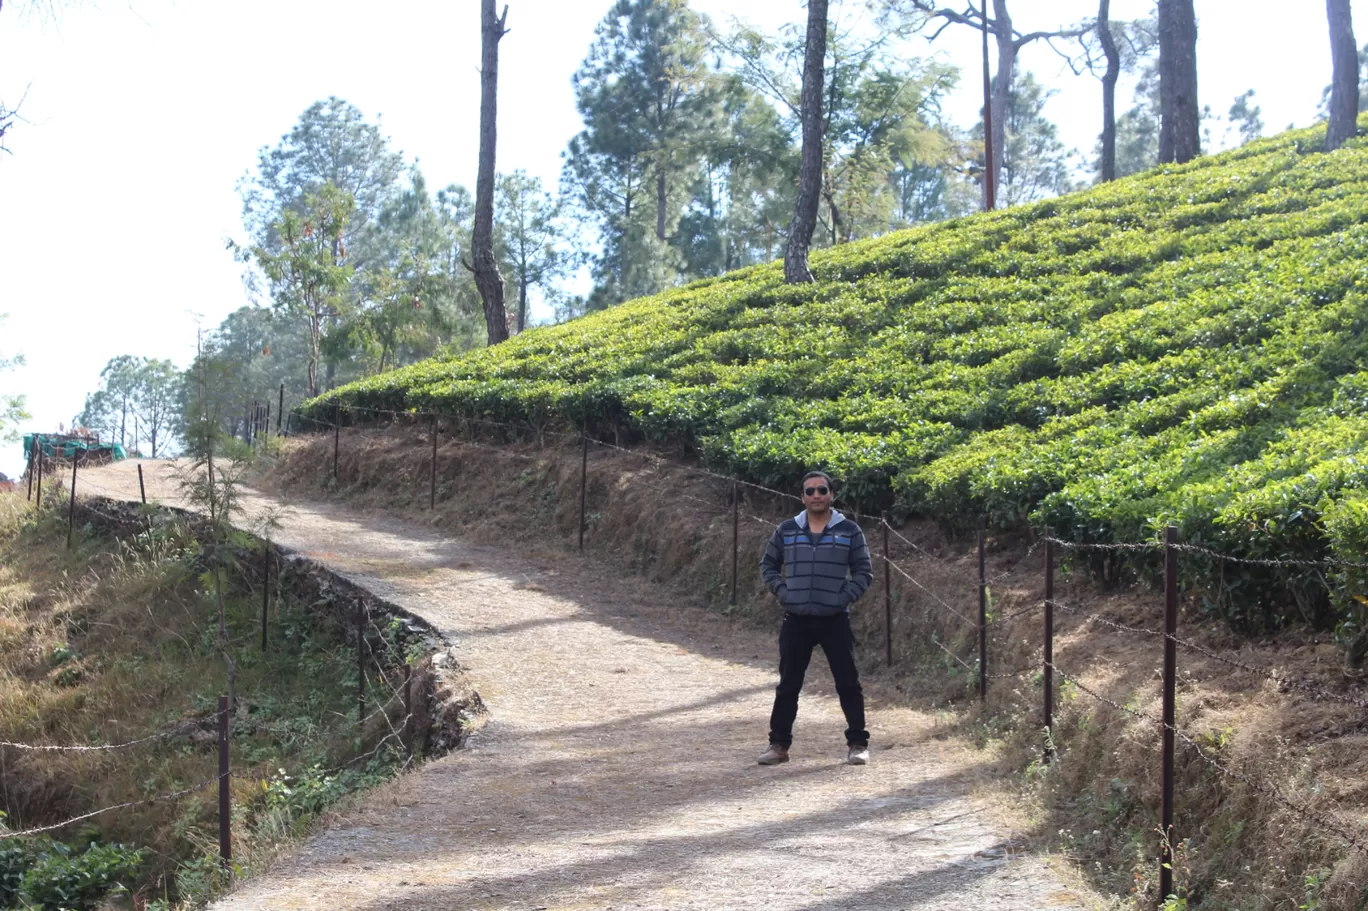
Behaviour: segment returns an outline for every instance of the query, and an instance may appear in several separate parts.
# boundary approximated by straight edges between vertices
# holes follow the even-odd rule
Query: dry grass
[[[984,788],[1010,807],[1035,845],[1068,853],[1094,884],[1153,908],[1155,903],[1159,780],[1157,728],[1060,681],[1054,737],[1060,755],[1051,767],[1041,765],[1040,673],[992,682],[987,703],[978,703],[974,677],[933,644],[932,637],[973,665],[975,630],[945,609],[977,616],[977,569],[973,542],[947,536],[931,522],[910,522],[899,529],[918,549],[894,540],[889,552],[926,590],[892,575],[894,667],[885,669],[882,573],[854,616],[872,692],[942,710],[941,735],[967,737],[989,757]],[[344,431],[337,484],[332,481],[332,438],[296,439],[255,483],[269,490],[345,499],[353,505],[396,512],[460,535],[478,523],[480,539],[530,555],[575,549],[578,529],[580,450],[519,443],[474,445],[444,434],[439,444],[438,508],[428,511],[429,451],[425,428],[362,429]],[[758,558],[770,528],[745,513],[773,522],[797,510],[794,504],[748,493],[741,509],[739,605],[732,608],[730,484],[633,456],[590,447],[585,549],[659,585],[660,597],[771,623],[778,614],[758,579]],[[1358,833],[1368,818],[1368,722],[1357,707],[1305,694],[1190,652],[1180,651],[1179,725],[1210,755],[1265,787]],[[1193,908],[1250,910],[1368,908],[1368,864],[1342,841],[1204,762],[1192,747],[1179,743],[1177,832],[1186,842],[1178,879]],[[1162,642],[1060,614],[1056,623],[1056,662],[1088,687],[1127,709],[1158,717]],[[990,670],[995,673],[1039,665],[1042,615],[1025,610],[1043,598],[1042,554],[1021,537],[990,539],[987,576],[993,580]],[[1271,639],[1251,640],[1209,623],[1195,600],[1185,603],[1180,637],[1333,693],[1368,699],[1368,689],[1342,673],[1342,653],[1327,634],[1299,629]],[[1065,564],[1056,583],[1056,598],[1124,625],[1160,629],[1163,595],[1154,589],[1102,592],[1081,568]],[[866,524],[872,550],[881,552],[878,528]]]
[[[175,736],[125,750],[87,753],[26,751],[0,747],[0,793],[11,830],[46,825],[103,807],[144,799],[211,779],[217,774],[216,697],[227,689],[224,660],[216,644],[217,617],[207,583],[196,569],[198,545],[190,528],[159,522],[157,534],[126,541],[77,528],[72,550],[66,550],[66,504],[34,512],[21,492],[0,494],[0,730],[5,740],[34,744],[79,745],[121,743],[165,731]],[[269,811],[262,802],[266,780],[279,768],[297,774],[317,762],[332,767],[354,755],[355,660],[346,623],[333,623],[316,607],[296,602],[288,582],[273,600],[272,649],[263,655],[258,646],[261,593],[248,571],[227,578],[230,639],[238,669],[233,748],[234,857],[240,869],[265,866],[283,842],[302,832],[306,821],[296,808]],[[70,827],[53,834],[66,839],[82,834],[145,847],[152,851],[149,885],[160,896],[181,862],[217,852],[217,789],[208,788],[173,802],[161,802],[98,816],[83,828]]]

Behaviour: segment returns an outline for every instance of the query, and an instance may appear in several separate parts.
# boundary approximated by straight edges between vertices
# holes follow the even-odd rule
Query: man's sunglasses
[[[812,487],[806,487],[803,493],[807,496],[813,496],[814,494],[827,495],[829,491],[828,486],[816,486]]]

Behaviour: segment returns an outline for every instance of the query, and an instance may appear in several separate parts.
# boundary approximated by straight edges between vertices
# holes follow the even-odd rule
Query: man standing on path
[[[848,764],[865,765],[869,757],[863,695],[855,659],[849,610],[872,583],[872,566],[864,534],[856,522],[831,509],[835,489],[829,474],[811,470],[802,480],[804,511],[780,524],[770,539],[761,563],[762,576],[785,610],[779,637],[780,677],[770,721],[769,748],[758,760],[761,765],[773,765],[788,761],[799,695],[814,647],[820,646],[828,659],[847,726]]]

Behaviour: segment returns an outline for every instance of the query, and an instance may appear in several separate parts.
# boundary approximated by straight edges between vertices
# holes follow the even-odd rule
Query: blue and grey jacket
[[[864,535],[858,524],[834,510],[825,528],[818,536],[808,531],[806,510],[780,524],[771,537],[761,562],[761,571],[765,583],[788,613],[803,615],[832,616],[847,612],[852,604],[862,596],[872,582],[872,565]]]

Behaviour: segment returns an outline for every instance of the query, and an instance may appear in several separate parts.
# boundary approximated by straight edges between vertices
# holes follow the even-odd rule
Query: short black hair
[[[835,484],[830,475],[823,471],[819,470],[811,470],[804,475],[800,483],[800,487],[805,487],[807,481],[815,477],[819,477],[826,481],[828,487],[833,493],[835,489]]]

